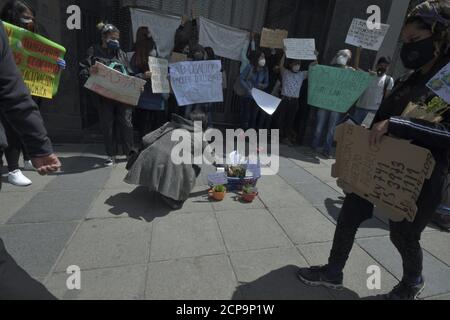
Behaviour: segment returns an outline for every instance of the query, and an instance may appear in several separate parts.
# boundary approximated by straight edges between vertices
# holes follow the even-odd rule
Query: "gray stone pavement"
[[[192,196],[181,210],[170,211],[153,195],[143,188],[127,185],[122,181],[126,173],[124,162],[113,168],[103,168],[102,145],[64,145],[55,147],[64,165],[62,173],[47,177],[40,177],[35,173],[26,173],[34,182],[30,188],[18,188],[5,184],[0,196],[0,234],[14,258],[31,275],[46,285],[60,299],[258,299],[354,299],[367,298],[388,292],[401,278],[401,262],[398,254],[389,240],[388,226],[382,215],[365,223],[360,230],[345,272],[345,290],[341,292],[304,286],[296,277],[296,268],[326,263],[334,233],[336,221],[343,202],[343,194],[330,175],[332,160],[323,160],[310,156],[301,148],[281,148],[281,167],[278,175],[263,177],[259,182],[260,197],[253,204],[243,204],[236,200],[236,195],[230,193],[224,202],[214,203],[208,200],[205,176],[208,172],[203,173]],[[425,299],[450,299],[450,235],[430,226],[425,232],[423,238],[425,273],[428,287],[421,297]],[[66,286],[67,267],[75,264],[82,269],[81,291],[69,291]],[[368,290],[366,269],[373,265],[379,266],[382,273],[381,290]]]

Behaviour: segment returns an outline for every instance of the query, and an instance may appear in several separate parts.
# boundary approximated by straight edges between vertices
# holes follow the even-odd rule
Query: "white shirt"
[[[383,100],[384,96],[384,91],[386,86],[386,82],[388,81],[387,88],[388,91],[392,90],[394,86],[394,82],[393,78],[387,75],[384,75],[380,77],[377,76],[376,78],[370,85],[363,94],[358,101],[356,106],[359,108],[372,111],[378,111],[379,108]]]
[[[304,80],[307,76],[307,72],[305,71],[296,73],[286,69],[282,74],[282,95],[286,97],[293,98],[299,98],[302,85]]]

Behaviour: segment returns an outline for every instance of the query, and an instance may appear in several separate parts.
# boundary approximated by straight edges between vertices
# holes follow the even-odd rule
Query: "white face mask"
[[[157,56],[157,52],[154,48],[150,53],[150,54],[152,57],[156,57]]]
[[[298,65],[297,65],[293,67],[292,70],[293,72],[298,73],[300,71],[301,67]]]
[[[265,67],[266,63],[266,60],[265,59],[261,59],[260,61],[259,59],[259,66],[261,67]]]
[[[346,66],[348,62],[349,58],[344,56],[339,56],[336,61],[337,64],[342,66]]]

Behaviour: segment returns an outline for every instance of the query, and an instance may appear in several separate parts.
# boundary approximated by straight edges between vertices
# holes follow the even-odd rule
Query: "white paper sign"
[[[199,40],[199,44],[205,47],[212,47],[217,56],[227,58],[233,60],[240,61],[243,49],[249,45],[248,32],[244,31],[218,23],[202,17],[200,17]]]
[[[181,62],[170,65],[170,79],[173,91],[175,94],[179,106],[183,106],[201,103],[223,102],[222,76],[221,69],[222,67],[220,59],[216,61],[197,61]]]
[[[152,89],[153,93],[170,93],[170,84],[168,78],[168,66],[169,64],[167,60],[153,57],[149,57],[149,67],[152,74]]]
[[[276,111],[280,104],[282,100],[276,97],[266,93],[265,92],[258,89],[253,88],[252,91],[252,95],[255,101],[260,108],[265,112],[270,115],[273,115]]]
[[[148,27],[157,46],[160,56],[167,58],[169,57],[173,49],[174,45],[176,31],[180,25],[180,17],[165,15],[146,10],[130,8],[131,15],[133,38],[135,40],[137,30],[141,27]]]
[[[381,28],[379,29],[370,30],[367,25],[367,21],[365,20],[355,18],[351,25],[345,43],[366,49],[377,51],[380,50],[381,46],[388,31],[390,26],[386,24],[380,24]]]
[[[132,106],[137,106],[142,91],[141,90],[147,82],[138,78],[125,75],[98,62],[94,65],[98,67],[98,73],[90,76],[85,85],[86,88],[104,97]]]
[[[315,53],[316,49],[315,44],[315,39],[297,39],[289,38],[284,40],[284,44],[286,51],[286,57],[290,59],[303,60],[316,60],[317,58]]]
[[[443,99],[447,104],[450,104],[450,64],[449,62],[442,70],[438,72],[438,74],[433,77],[427,85],[430,89]]]

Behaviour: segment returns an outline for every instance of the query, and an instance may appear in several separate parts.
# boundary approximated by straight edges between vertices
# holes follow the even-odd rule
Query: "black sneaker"
[[[328,266],[320,266],[322,267],[301,268],[298,273],[298,277],[299,277],[301,281],[307,285],[316,287],[317,286],[323,286],[335,290],[343,290],[343,273],[336,277],[332,277],[328,275]]]
[[[425,287],[425,282],[423,278],[421,283],[417,285],[411,285],[407,284],[403,281],[399,284],[388,294],[385,297],[386,300],[419,300],[419,298],[420,294],[424,291]]]

